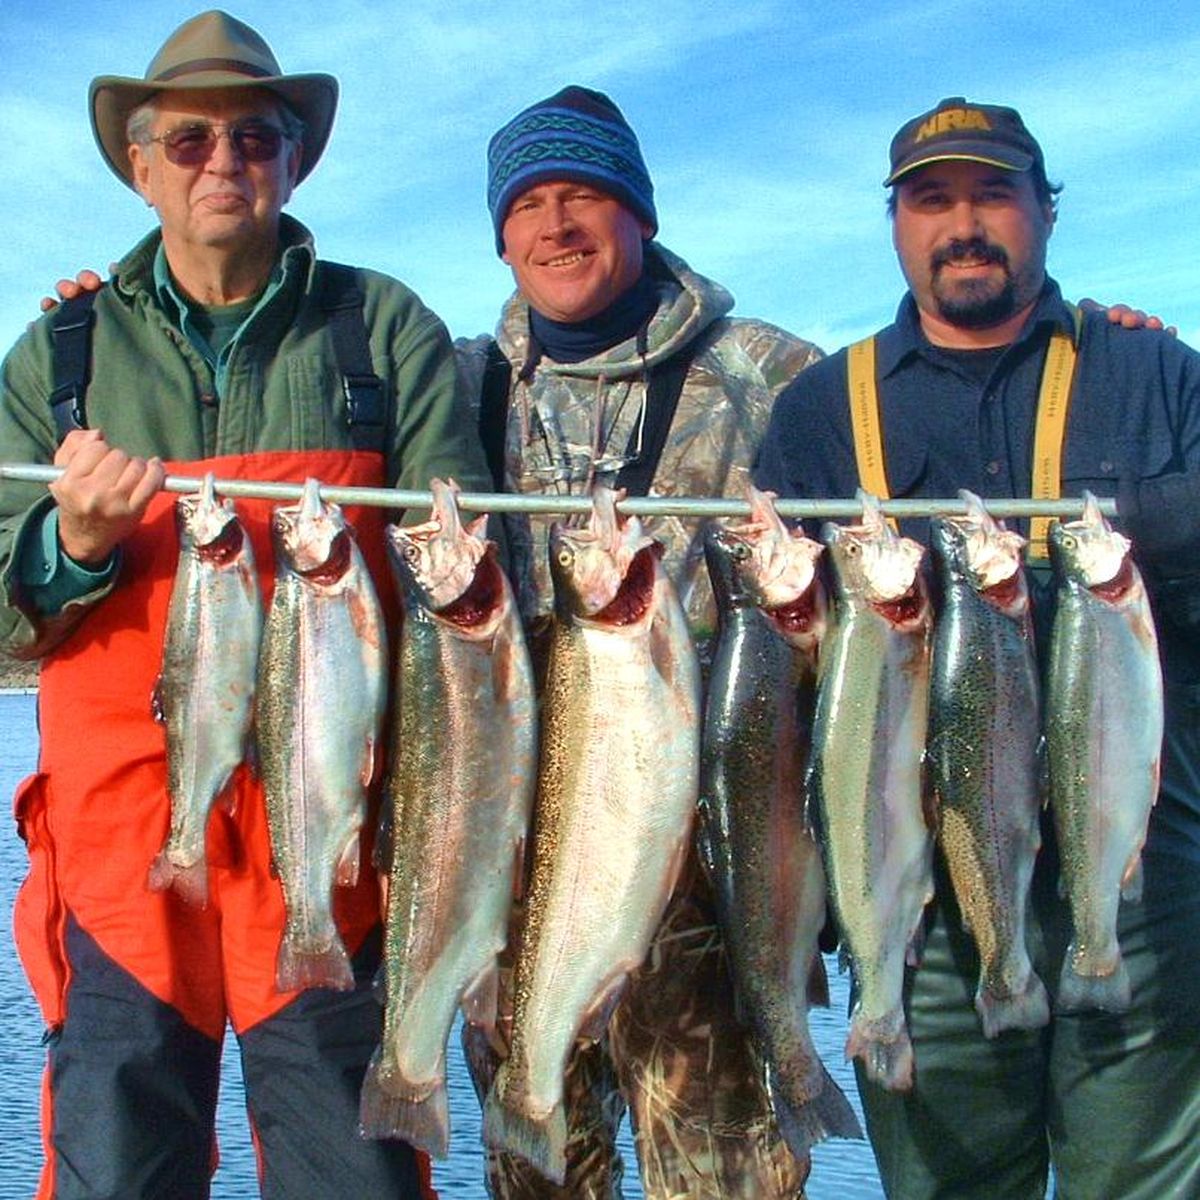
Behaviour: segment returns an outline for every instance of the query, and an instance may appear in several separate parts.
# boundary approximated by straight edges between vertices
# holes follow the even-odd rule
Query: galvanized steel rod
[[[483,493],[463,493],[457,499],[462,511],[495,513],[588,514],[592,504],[586,495]],[[642,496],[625,498],[617,505],[620,512],[648,517],[748,517],[750,505],[744,499]],[[432,499],[430,491],[322,485],[319,492],[326,502],[402,509],[431,507]],[[1058,500],[998,498],[985,500],[985,507],[994,517],[1028,517],[1038,515],[1071,518],[1081,515],[1084,503],[1078,497]],[[815,500],[805,499],[781,499],[775,503],[780,515],[789,518],[854,518],[862,514],[862,504],[856,499]],[[300,484],[240,479],[215,479],[214,489],[223,496],[285,501],[297,501],[303,492]],[[965,503],[957,498],[890,499],[882,502],[883,513],[897,518],[966,513]],[[0,463],[0,478],[37,483],[51,483],[61,475],[64,468],[39,464]],[[198,491],[204,481],[199,477],[167,475],[164,490],[183,494]],[[1108,517],[1116,515],[1115,500],[1103,498],[1098,501],[1101,512]]]

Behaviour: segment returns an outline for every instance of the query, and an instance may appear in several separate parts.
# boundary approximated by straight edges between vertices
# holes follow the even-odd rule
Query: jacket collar
[[[925,354],[935,349],[922,333],[916,303],[910,291],[901,300],[894,323],[877,335],[877,360],[880,376],[885,377],[897,370],[911,355]],[[1035,306],[1013,345],[1024,343],[1036,337],[1047,336],[1059,328],[1075,339],[1076,326],[1072,310],[1064,301],[1057,283],[1047,276]]]

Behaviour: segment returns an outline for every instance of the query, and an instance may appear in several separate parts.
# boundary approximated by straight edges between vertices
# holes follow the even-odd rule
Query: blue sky
[[[1065,183],[1049,264],[1068,295],[1121,299],[1160,313],[1200,346],[1200,7],[1193,0],[1062,2],[735,0],[725,5],[694,0],[526,0],[518,5],[480,0],[325,0],[319,6],[274,0],[236,0],[228,9],[266,35],[286,71],[327,70],[342,81],[342,105],[327,154],[289,208],[313,229],[323,256],[377,267],[405,280],[462,336],[490,329],[512,280],[494,252],[484,197],[484,151],[489,134],[519,109],[571,82],[600,88],[616,99],[637,131],[656,187],[662,242],[735,293],[738,313],[770,319],[831,350],[889,321],[902,290],[884,210],[887,145],[898,124],[950,94],[1016,106],[1044,147],[1051,179]],[[166,35],[200,8],[173,0],[4,0],[0,13],[0,132],[7,175],[0,260],[0,347],[12,344],[55,279],[87,264],[103,269],[149,229],[153,215],[102,165],[86,117],[87,84],[98,73],[140,74]]]

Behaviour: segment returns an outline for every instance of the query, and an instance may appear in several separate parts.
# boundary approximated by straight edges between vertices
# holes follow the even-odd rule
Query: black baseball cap
[[[914,170],[931,162],[951,160],[965,160],[986,163],[1008,170],[1022,172],[1044,163],[1041,148],[1025,126],[1018,112],[1012,108],[969,102],[964,97],[950,97],[940,101],[935,108],[906,122],[892,139],[890,150],[890,172],[883,185],[889,187]]]

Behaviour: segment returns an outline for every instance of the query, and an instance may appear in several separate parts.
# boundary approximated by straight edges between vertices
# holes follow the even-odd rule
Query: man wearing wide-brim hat
[[[360,1081],[381,1034],[381,1010],[369,989],[380,957],[378,886],[370,864],[372,811],[342,862],[357,867],[357,884],[333,889],[337,932],[318,943],[292,939],[281,957],[286,903],[273,868],[263,787],[244,763],[205,748],[190,787],[178,766],[232,707],[248,722],[252,677],[187,722],[184,681],[163,657],[179,544],[165,473],[427,489],[431,477],[454,477],[468,490],[485,490],[488,476],[469,415],[460,410],[446,328],[402,283],[376,273],[318,261],[309,232],[282,212],[293,188],[316,167],[331,130],[339,88],[328,74],[286,75],[258,33],[224,13],[204,12],[170,35],[142,78],[102,76],[90,85],[90,117],[103,158],[157,212],[159,227],[123,258],[99,294],[41,319],[11,350],[0,383],[0,439],[6,459],[59,464],[64,472],[50,488],[7,482],[0,487],[0,648],[40,662],[40,771],[22,785],[15,804],[31,867],[14,911],[17,946],[50,1033],[43,1122],[47,1159],[38,1196],[206,1197],[216,1157],[213,1127],[221,1045],[227,1021],[239,1040],[264,1195],[299,1197],[421,1196],[428,1165],[401,1142],[365,1140],[357,1132]],[[272,585],[271,511],[266,501],[237,501],[264,597]],[[385,580],[381,509],[350,513],[377,583]],[[198,644],[192,670],[220,660],[230,631],[219,627]],[[270,714],[258,713],[258,742],[270,736]]]

